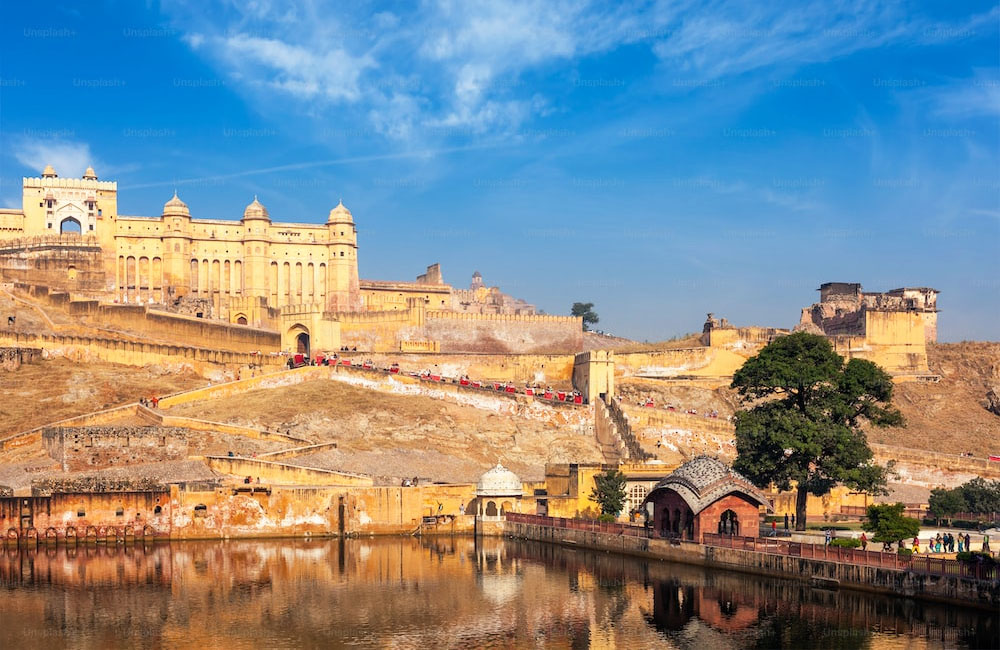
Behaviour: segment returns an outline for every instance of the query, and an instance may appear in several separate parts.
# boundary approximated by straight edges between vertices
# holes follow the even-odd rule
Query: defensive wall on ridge
[[[97,327],[148,336],[153,339],[168,340],[171,344],[205,347],[210,345],[214,348],[237,352],[264,352],[279,351],[281,346],[280,333],[273,331],[156,310],[147,305],[129,305],[105,303],[90,299],[74,299],[71,293],[52,291],[48,287],[35,284],[15,283],[14,287],[16,292],[47,305],[60,309],[71,315],[92,320]]]
[[[44,357],[62,356],[75,361],[98,360],[136,366],[151,365],[168,365],[182,363],[190,365],[197,370],[205,370],[207,364],[232,366],[283,365],[285,360],[280,357],[211,349],[162,344],[143,343],[107,338],[61,335],[12,333],[0,331],[0,346],[42,348]]]

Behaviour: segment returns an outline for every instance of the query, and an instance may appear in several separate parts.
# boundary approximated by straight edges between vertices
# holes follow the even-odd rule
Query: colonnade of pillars
[[[299,304],[321,302],[325,301],[326,289],[326,263],[315,264],[311,262],[280,263],[270,262],[269,273],[270,303],[274,305]]]
[[[155,302],[163,302],[165,298],[165,290],[161,257],[149,257],[119,256],[116,266],[116,282],[118,298],[121,302],[132,303]]]
[[[299,304],[325,301],[326,287],[326,263],[272,262],[269,269],[270,304],[274,305]],[[169,291],[165,284],[161,257],[119,256],[116,268],[116,282],[120,302],[132,303],[164,302]],[[191,295],[206,298],[243,295],[245,284],[243,263],[238,260],[203,260],[191,259],[190,264],[189,290]]]

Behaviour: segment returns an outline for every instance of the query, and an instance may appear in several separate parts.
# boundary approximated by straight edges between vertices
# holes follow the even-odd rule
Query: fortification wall
[[[427,311],[424,338],[440,341],[442,352],[522,353],[577,353],[583,346],[582,318],[572,317],[503,314],[479,314],[442,311]]]
[[[42,443],[50,457],[61,463],[64,471],[75,471],[113,467],[123,467],[135,464],[184,459],[188,456],[187,432],[180,428],[156,426],[91,426],[87,427],[48,427],[42,431]]]
[[[362,355],[372,359],[377,367],[386,367],[393,363],[399,363],[402,373],[417,372],[426,369],[450,378],[466,375],[473,379],[516,383],[521,384],[527,382],[567,386],[572,376],[574,356],[566,354],[546,355],[538,354],[390,354]]]
[[[222,473],[243,477],[247,476],[268,483],[303,485],[370,486],[374,484],[371,477],[350,473],[291,465],[270,460],[222,456],[207,456],[204,461],[211,468]]]
[[[0,280],[7,282],[42,284],[63,290],[94,293],[106,291],[108,287],[102,251],[95,241],[53,237],[4,243],[0,248]]]
[[[53,291],[50,287],[36,284],[16,283],[15,290],[36,300],[63,310],[72,315],[92,320],[95,326],[148,336],[155,339],[166,340],[175,345],[186,345],[241,352],[268,352],[281,350],[281,338],[278,332],[241,325],[204,319],[152,309],[145,305],[129,305],[101,303],[96,300],[75,300],[71,294],[60,291]]]
[[[93,337],[0,332],[0,346],[37,347],[43,349],[43,357],[60,356],[79,362],[95,360],[138,366],[153,364],[165,365],[184,364],[200,372],[206,372],[217,369],[217,365],[239,366],[262,365],[282,365],[284,358],[212,349],[135,342]]]
[[[700,380],[714,386],[720,386],[729,384],[733,375],[753,352],[748,351],[745,355],[722,347],[707,347],[641,352],[618,352],[615,356],[615,373],[617,377],[642,377],[677,380],[686,379]]]

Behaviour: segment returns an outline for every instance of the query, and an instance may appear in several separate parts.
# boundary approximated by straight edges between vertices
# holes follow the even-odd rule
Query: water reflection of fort
[[[143,645],[195,645],[234,648],[268,645],[339,645],[377,636],[383,644],[404,646],[555,645],[574,647],[650,646],[664,643],[707,650],[757,644],[769,648],[775,634],[830,635],[866,644],[880,632],[954,643],[973,630],[972,645],[996,646],[997,618],[974,611],[856,593],[814,590],[804,584],[526,542],[442,538],[329,541],[205,542],[107,547],[0,549],[0,586],[4,591],[4,619],[26,624],[0,626],[0,647],[26,647],[38,633],[27,622],[56,636],[138,642]]]

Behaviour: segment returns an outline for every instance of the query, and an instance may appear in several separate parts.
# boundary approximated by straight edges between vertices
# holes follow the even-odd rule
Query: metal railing
[[[552,517],[519,513],[505,513],[506,520],[510,522],[546,526],[556,528],[638,537],[652,537],[652,530],[645,527],[619,523],[609,523],[592,520]]]
[[[982,580],[996,580],[1000,576],[995,565],[977,564],[942,558],[935,558],[923,555],[902,556],[894,552],[865,551],[828,545],[809,544],[767,537],[742,537],[705,533],[702,542],[708,546],[798,557],[858,565],[909,571],[930,575],[967,577]]]
[[[833,546],[802,543],[767,537],[745,537],[705,533],[702,545],[761,553],[782,555],[864,566],[892,569],[930,575],[962,577],[988,581],[1000,579],[1000,571],[997,564],[971,563],[919,555],[905,556],[892,552],[865,551]],[[606,523],[594,520],[562,518],[518,513],[506,513],[506,520],[510,522],[589,532],[649,538],[659,538],[652,528],[619,523]]]

